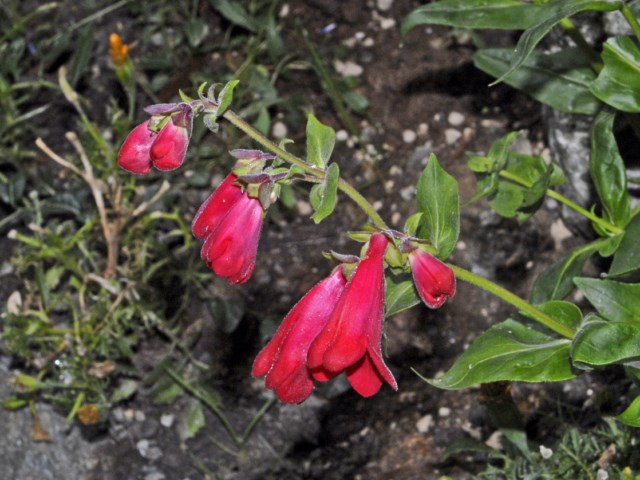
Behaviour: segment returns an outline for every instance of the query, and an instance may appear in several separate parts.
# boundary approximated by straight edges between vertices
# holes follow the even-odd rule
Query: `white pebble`
[[[378,10],[382,11],[386,11],[390,10],[393,4],[393,0],[376,0],[376,6]]]
[[[400,212],[394,212],[391,217],[391,221],[392,225],[397,226],[398,226],[402,218],[402,216]]]
[[[375,43],[373,38],[369,37],[367,37],[367,38],[363,40],[362,45],[365,47],[370,47],[374,46]]]
[[[336,140],[339,141],[345,141],[348,139],[349,135],[347,131],[343,129],[336,131]]]
[[[460,131],[455,129],[450,128],[445,130],[444,135],[445,133],[445,141],[447,145],[452,145],[458,141],[461,138],[462,134]]]
[[[438,415],[441,417],[446,417],[450,415],[451,413],[451,409],[448,407],[440,407],[438,411]]]
[[[458,112],[454,111],[448,115],[448,119],[447,120],[450,125],[455,126],[459,126],[463,124],[465,120],[465,119],[464,115]]]
[[[288,16],[290,12],[290,8],[289,4],[285,3],[286,4],[283,4],[280,10],[279,15],[280,18],[284,18]]]
[[[272,136],[278,138],[285,138],[288,132],[287,126],[282,122],[278,121],[279,122],[275,122],[272,128],[272,133],[271,131]]]
[[[335,71],[346,78],[351,76],[356,77],[362,75],[363,71],[363,67],[359,65],[352,61],[343,62],[337,59],[334,64]]]
[[[360,41],[364,39],[366,35],[365,32],[359,31],[360,32],[356,32],[354,36],[356,40]]]
[[[428,132],[428,124],[424,123],[420,123],[418,127],[418,135],[423,136],[425,136]]]
[[[298,213],[302,216],[310,216],[313,211],[311,204],[308,202],[303,200],[299,200],[301,201],[296,202],[296,206]]]
[[[416,422],[416,426],[417,430],[421,433],[427,433],[433,424],[433,416],[429,414],[423,417]]]
[[[417,136],[416,132],[412,130],[408,129],[405,129],[402,134],[403,141],[406,143],[412,143],[416,140]]]
[[[170,428],[173,424],[175,420],[175,415],[171,414],[162,414],[160,420],[161,425],[165,427],[166,428]]]
[[[381,18],[380,21],[380,26],[382,30],[387,30],[392,28],[395,27],[396,23],[395,19],[391,18]]]
[[[550,458],[553,454],[553,450],[544,446],[545,445],[540,445],[539,449],[541,457],[546,460]]]

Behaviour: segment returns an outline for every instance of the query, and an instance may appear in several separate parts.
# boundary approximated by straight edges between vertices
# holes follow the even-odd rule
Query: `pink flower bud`
[[[266,376],[266,387],[273,390],[281,401],[289,403],[301,403],[312,393],[314,383],[313,378],[307,366],[307,353],[311,344],[325,325],[346,283],[341,267],[337,267],[331,275],[314,286],[293,308],[287,315],[271,340],[258,355],[254,363],[252,373],[254,377]]]
[[[184,160],[190,137],[190,133],[189,129],[175,124],[172,119],[169,119],[157,136],[151,147],[150,152],[151,160],[157,169],[165,171],[173,170],[181,166]]]
[[[247,195],[244,191],[226,214],[220,218],[216,227],[211,229],[201,250],[201,256],[215,273],[228,279],[229,283],[243,283],[248,280],[254,269],[258,245],[264,214],[260,201]],[[198,234],[208,231],[197,221]]]
[[[118,164],[124,169],[136,174],[147,174],[152,165],[150,154],[151,147],[158,134],[148,129],[149,119],[139,125],[130,132],[122,146],[118,156]]]
[[[230,174],[207,199],[199,209],[194,218],[192,224],[192,231],[195,237],[201,240],[205,240],[212,231],[216,229],[221,221],[240,198],[246,195],[242,190],[240,186],[234,183],[237,178],[235,174]]]
[[[362,259],[355,272],[345,287],[326,325],[310,346],[307,364],[316,380],[323,381],[344,371],[352,387],[362,396],[369,397],[376,393],[385,381],[396,391],[397,384],[391,372],[385,364],[382,357],[381,342],[383,322],[385,289],[384,278],[384,256],[388,240],[382,233],[371,235],[366,257]]]
[[[411,267],[414,283],[423,302],[429,307],[433,309],[441,307],[447,299],[454,296],[456,289],[456,283],[455,276],[451,268],[430,254],[420,249],[415,249],[409,255],[409,259]]]

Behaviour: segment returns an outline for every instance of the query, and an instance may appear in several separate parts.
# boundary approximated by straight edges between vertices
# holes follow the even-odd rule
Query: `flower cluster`
[[[385,301],[385,256],[390,247],[404,259],[400,265],[411,270],[418,294],[429,308],[439,308],[456,293],[455,277],[450,267],[420,248],[418,239],[398,232],[375,231],[368,238],[368,246],[362,258],[335,256],[343,262],[326,278],[313,287],[290,311],[271,340],[258,355],[253,366],[252,374],[256,377],[266,376],[265,383],[283,402],[300,403],[310,395],[316,382],[325,382],[343,373],[355,391],[365,397],[373,396],[385,382],[396,391],[398,386],[392,373],[383,360],[382,341]],[[199,208],[193,220],[192,231],[195,237],[202,241],[201,257],[214,272],[234,284],[245,283],[253,273],[260,235],[266,210],[277,199],[280,181],[288,181],[290,173],[274,167],[265,168],[266,161],[276,159],[275,155],[253,150],[240,149],[230,152],[238,160],[233,170]],[[132,173],[145,174],[154,166],[161,170],[170,170],[182,165],[190,136],[194,109],[189,103],[156,105],[145,109],[153,117],[136,127],[125,140],[117,162]],[[395,244],[400,237],[400,248]]]
[[[188,104],[163,104],[150,107],[145,110],[153,116],[134,128],[127,137],[121,148],[117,161],[122,168],[136,174],[147,174],[153,165],[158,170],[168,171],[173,170],[181,166],[184,160],[191,135],[193,120],[193,108]]]

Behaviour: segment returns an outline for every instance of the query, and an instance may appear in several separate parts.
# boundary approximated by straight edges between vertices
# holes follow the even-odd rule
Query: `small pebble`
[[[498,450],[502,449],[502,433],[498,430],[493,433],[485,442],[486,445],[494,449]]]
[[[412,143],[416,140],[417,136],[416,132],[412,130],[408,129],[407,129],[403,131],[402,136],[404,142],[407,143]]]
[[[287,126],[282,122],[278,121],[273,124],[272,131],[272,136],[278,138],[285,138],[288,132]]]
[[[448,119],[447,120],[450,125],[455,126],[459,126],[463,124],[465,120],[465,119],[464,115],[458,112],[454,111],[448,115]]]
[[[136,410],[134,416],[136,421],[141,422],[145,420],[146,418],[146,417],[143,411],[139,410]]]
[[[402,216],[400,212],[394,212],[391,217],[391,222],[394,226],[398,226],[402,218]]]
[[[433,424],[433,415],[429,414],[423,417],[416,422],[416,426],[417,430],[421,433],[427,433]]]
[[[428,124],[424,123],[420,123],[418,127],[418,135],[423,136],[425,136],[428,132]]]
[[[540,445],[539,449],[541,457],[546,460],[550,458],[553,454],[553,450],[544,446],[545,445]]]
[[[448,407],[440,407],[438,411],[438,415],[441,417],[448,417],[451,413],[451,409]]]
[[[455,129],[450,128],[445,130],[444,135],[445,133],[445,141],[447,145],[452,145],[458,141],[461,138],[462,134],[460,131]]]
[[[283,4],[280,10],[279,15],[280,18],[285,18],[289,15],[290,11],[290,7],[289,4],[285,3],[286,4]]]
[[[343,129],[336,131],[336,140],[339,141],[346,141],[349,137],[349,135],[347,131]]]
[[[341,75],[345,77],[356,77],[362,75],[363,71],[363,67],[359,65],[352,61],[343,62],[337,59],[334,64],[335,71]]]
[[[307,216],[311,215],[313,211],[312,206],[309,202],[303,200],[299,200],[301,201],[296,202],[296,208],[298,212],[301,216]]]
[[[365,39],[364,39],[362,43],[363,46],[366,47],[373,47],[375,44],[375,42],[373,38],[369,37]]]
[[[387,30],[392,28],[395,27],[396,23],[395,19],[391,18],[381,18],[380,21],[380,26],[382,30]]]
[[[376,6],[378,10],[382,11],[386,11],[390,10],[393,4],[393,0],[376,0]]]
[[[171,414],[163,414],[160,419],[160,424],[166,428],[170,428],[173,424],[175,420],[175,415]]]

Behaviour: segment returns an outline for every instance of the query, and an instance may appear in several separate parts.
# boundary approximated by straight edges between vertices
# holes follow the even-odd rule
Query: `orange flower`
[[[109,52],[112,60],[115,65],[119,67],[123,65],[127,59],[129,47],[128,45],[123,43],[121,37],[116,33],[111,33],[109,38],[110,48]]]

